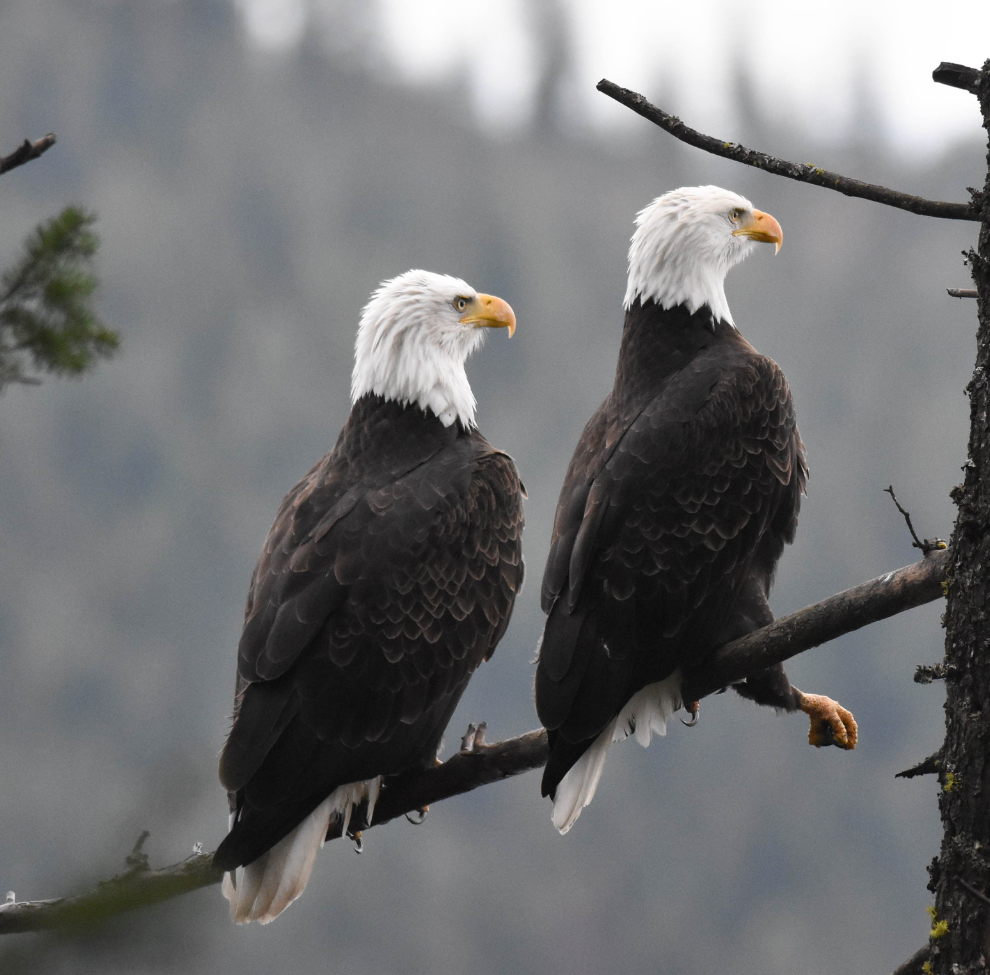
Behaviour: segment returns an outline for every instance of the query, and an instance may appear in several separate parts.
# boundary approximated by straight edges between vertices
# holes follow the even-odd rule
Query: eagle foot
[[[799,709],[810,717],[809,743],[816,747],[834,745],[846,750],[854,749],[858,740],[858,727],[853,715],[835,701],[823,695],[813,695],[800,692]]]
[[[682,718],[679,720],[687,727],[694,727],[698,723],[700,712],[700,701],[693,701],[685,708],[691,716],[690,720],[686,721]]]
[[[421,825],[425,820],[430,807],[428,805],[404,814],[407,821],[416,826]]]
[[[354,843],[354,852],[359,855],[364,852],[364,848],[362,835],[362,831],[359,830],[350,835]]]
[[[466,732],[461,740],[460,753],[470,753],[482,750],[485,746],[485,734],[487,730],[487,722],[484,721],[476,725],[473,723],[469,724]]]

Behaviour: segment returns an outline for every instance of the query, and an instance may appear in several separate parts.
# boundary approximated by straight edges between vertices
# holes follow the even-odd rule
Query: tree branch
[[[926,944],[916,952],[893,972],[893,975],[922,975],[925,963],[929,961],[931,954],[930,946]]]
[[[57,142],[55,133],[49,133],[33,143],[27,139],[11,154],[5,157],[0,157],[0,175],[39,157]]]
[[[972,204],[934,201],[903,193],[880,185],[867,183],[824,170],[809,163],[800,165],[740,145],[711,137],[686,126],[678,117],[670,115],[650,103],[643,95],[621,87],[603,78],[597,85],[597,89],[686,143],[715,155],[758,168],[769,173],[837,191],[851,197],[862,198],[921,215],[951,219],[980,221],[979,211]]]
[[[976,289],[946,289],[948,295],[953,297],[962,298],[978,298],[978,293]]]
[[[911,778],[923,775],[932,774],[938,774],[942,767],[942,753],[941,750],[929,756],[914,766],[895,774],[895,777],[902,778]]]
[[[950,552],[945,550],[932,553],[922,560],[831,597],[720,648],[705,667],[686,676],[684,700],[696,700],[756,672],[837,637],[942,596]],[[181,862],[159,870],[150,870],[140,851],[140,842],[128,860],[129,870],[76,897],[0,905],[0,934],[97,924],[115,915],[146,906],[220,882],[222,874],[212,866],[212,854],[197,853]],[[516,738],[485,745],[482,729],[470,728],[460,751],[441,765],[387,779],[369,826],[376,826],[440,801],[543,766],[549,757],[546,730],[536,729]],[[358,833],[367,828],[365,803],[354,812],[351,829]],[[339,824],[331,829],[328,839],[341,836]]]
[[[923,540],[919,539],[914,529],[910,514],[899,503],[891,485],[884,489],[884,493],[889,493],[897,509],[905,519],[908,528],[913,540],[912,546],[919,549],[924,556],[935,550],[944,550],[947,546],[945,541],[937,537]]]
[[[934,82],[968,91],[978,95],[982,74],[982,70],[950,62],[943,62],[931,73]]]
[[[870,624],[944,596],[944,586],[951,552],[947,549],[933,552],[919,561],[832,596],[723,646],[704,669],[687,674],[682,695],[684,700],[698,700],[749,675],[786,660],[795,655]]]

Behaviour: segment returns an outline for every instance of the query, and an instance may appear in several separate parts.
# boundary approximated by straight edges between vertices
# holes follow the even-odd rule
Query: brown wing
[[[322,485],[305,481],[287,497],[258,567],[239,653],[239,696],[233,727],[221,760],[221,780],[240,802],[240,821],[223,845],[218,863],[248,862],[283,836],[338,785],[431,762],[443,730],[474,669],[493,652],[506,627],[523,577],[521,486],[512,461],[476,435],[462,436],[398,479],[360,493],[342,492],[325,512],[312,503]]]
[[[574,744],[596,736],[637,689],[695,661],[712,648],[714,635],[729,613],[738,590],[758,563],[768,582],[785,540],[792,537],[806,471],[789,391],[781,371],[772,361],[754,353],[734,368],[701,360],[673,378],[662,393],[642,410],[609,452],[606,442],[607,425],[598,414],[589,424],[563,489],[543,593],[550,606],[537,673],[537,708],[544,725]],[[595,448],[607,458],[596,465]]]

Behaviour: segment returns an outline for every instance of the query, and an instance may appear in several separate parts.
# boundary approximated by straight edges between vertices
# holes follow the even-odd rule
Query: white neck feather
[[[376,291],[363,311],[356,341],[351,390],[352,404],[365,394],[372,393],[406,405],[416,405],[435,414],[446,427],[458,420],[467,430],[475,427],[476,401],[466,375],[464,359],[483,342],[483,330],[460,327],[450,303],[456,295],[475,295],[474,289],[459,279],[422,271],[411,271],[385,283]]]
[[[651,299],[665,309],[684,304],[691,314],[707,304],[716,319],[734,325],[724,290],[724,279],[729,269],[745,257],[755,246],[752,241],[732,235],[725,213],[735,205],[752,209],[752,204],[738,195],[716,187],[706,186],[676,190],[659,197],[637,215],[637,228],[630,243],[628,283],[623,306],[628,310],[638,297],[643,303]]]

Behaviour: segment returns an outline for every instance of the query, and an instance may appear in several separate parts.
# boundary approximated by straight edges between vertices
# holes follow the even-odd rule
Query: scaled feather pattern
[[[362,319],[355,376],[374,375],[364,356],[374,356],[377,320],[395,362],[382,373],[381,385],[357,386],[351,412],[334,448],[284,498],[252,578],[239,648],[233,725],[220,761],[220,778],[230,797],[232,825],[213,862],[225,871],[245,870],[225,885],[235,921],[269,921],[302,893],[331,822],[339,822],[346,834],[353,808],[367,798],[370,808],[391,775],[433,764],[445,728],[474,670],[491,656],[506,627],[523,578],[521,547],[523,489],[512,460],[483,439],[470,415],[441,416],[452,404],[429,399],[438,389],[435,370],[404,370],[405,357],[434,342],[444,345],[436,360],[452,359],[463,373],[463,358],[479,344],[477,326],[460,321],[467,313],[473,322],[494,307],[498,325],[515,325],[508,306],[446,276],[411,271],[381,286]],[[393,378],[419,374],[424,386],[393,387]],[[444,389],[458,390],[455,377]]]
[[[630,248],[625,323],[613,390],[583,430],[562,487],[542,587],[542,604],[547,616],[536,673],[536,709],[549,734],[550,754],[541,789],[554,800],[553,823],[562,832],[569,830],[595,793],[610,744],[630,734],[646,746],[653,734],[664,734],[668,718],[681,706],[681,680],[721,644],[772,620],[767,600],[778,558],[794,534],[808,470],[789,389],[780,367],[754,349],[734,327],[722,287],[725,273],[760,241],[781,243],[780,225],[737,194],[710,186],[683,188],[660,197],[640,213]],[[778,666],[749,680],[742,693],[786,710],[796,710],[799,696]]]

